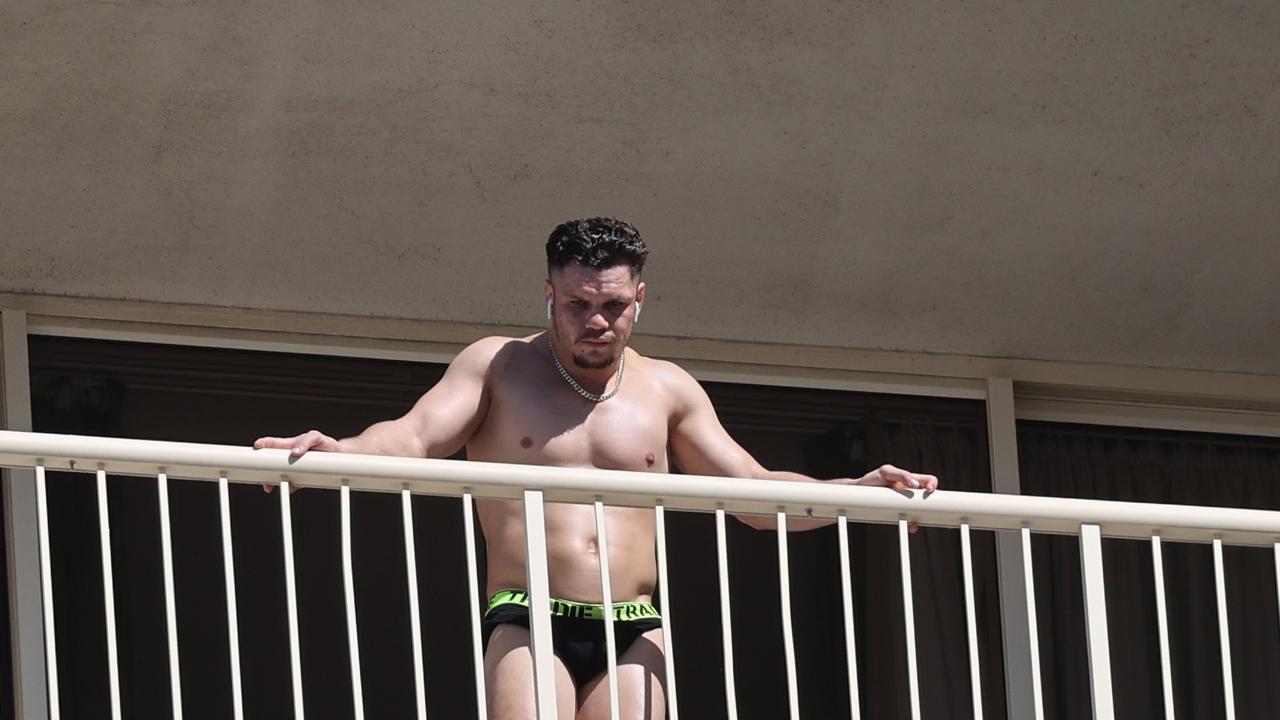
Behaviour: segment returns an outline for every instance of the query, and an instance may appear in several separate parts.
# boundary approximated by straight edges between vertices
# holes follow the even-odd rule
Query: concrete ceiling
[[[671,2],[332,2],[48,4],[42,0],[8,0],[0,12],[0,291],[507,324],[541,323],[542,241],[557,221],[609,213],[636,223],[653,248],[643,330],[669,335],[1280,374],[1280,6],[1274,3],[1032,2]]]

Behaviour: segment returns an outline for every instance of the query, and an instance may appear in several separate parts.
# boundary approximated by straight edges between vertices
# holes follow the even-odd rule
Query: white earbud
[[[635,321],[638,322],[641,312],[642,307],[642,303],[636,301],[635,306],[636,309],[635,314]]]
[[[548,298],[546,308],[547,306],[547,319],[550,320],[552,319],[552,299]]]

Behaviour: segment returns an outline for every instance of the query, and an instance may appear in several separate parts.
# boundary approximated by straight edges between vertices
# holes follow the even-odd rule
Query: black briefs
[[[603,604],[583,603],[550,598],[553,648],[555,655],[560,658],[579,687],[605,672],[607,667]],[[645,632],[662,626],[661,618],[654,606],[647,602],[626,602],[612,604],[616,652],[620,656]],[[486,650],[491,635],[499,624],[510,623],[529,629],[529,597],[525,590],[501,590],[491,597],[482,624],[483,639]]]

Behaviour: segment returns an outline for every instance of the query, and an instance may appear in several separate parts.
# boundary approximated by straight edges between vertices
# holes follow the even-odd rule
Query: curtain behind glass
[[[1280,510],[1280,439],[1022,421],[1018,423],[1019,459],[1023,494],[1129,501]],[[1164,718],[1164,709],[1150,542],[1111,539],[1102,541],[1116,715],[1122,718]],[[1210,545],[1164,542],[1163,551],[1176,717],[1212,719],[1225,717],[1212,550]],[[1036,535],[1032,541],[1046,718],[1091,718],[1089,674],[1084,629],[1079,542],[1076,537]],[[1275,717],[1280,705],[1280,633],[1273,554],[1271,548],[1227,548],[1224,557],[1236,709],[1240,718]]]
[[[259,435],[316,427],[344,436],[399,413],[438,378],[443,368],[418,364],[36,337],[31,340],[35,427],[42,431],[246,445]],[[947,489],[990,491],[985,416],[982,401],[880,396],[861,393],[707,384],[725,427],[767,466],[825,477],[854,477],[885,461],[938,475]],[[377,718],[410,717],[413,690],[398,495],[353,492],[352,532],[367,714]],[[170,485],[184,701],[203,717],[230,717],[229,682],[216,487],[174,479]],[[50,489],[57,621],[67,652],[59,654],[64,706],[96,718],[107,705],[105,635],[92,475],[51,476]],[[167,660],[154,478],[112,477],[110,491],[121,648],[121,686],[125,708],[167,710]],[[246,710],[267,717],[287,717],[291,704],[278,497],[254,486],[233,484],[230,496],[233,516]],[[426,658],[428,716],[435,718],[474,718],[462,523],[457,499],[421,496],[414,499]],[[336,492],[304,491],[292,496],[305,700],[309,715],[345,713],[350,703]],[[684,718],[724,718],[714,523],[707,513],[672,513],[668,518],[676,663]],[[729,520],[739,711],[743,720],[774,720],[787,716],[775,536]],[[834,528],[789,535],[801,713],[807,719],[849,717],[838,554]],[[925,528],[912,539],[917,624],[924,718],[968,718],[971,708],[958,532]],[[853,526],[851,546],[863,719],[909,716],[896,528]],[[974,533],[974,559],[987,719],[1005,717],[994,549],[988,533]]]
[[[821,478],[856,477],[885,462],[938,475],[947,490],[991,491],[984,407],[978,402],[708,384],[708,390],[729,433],[768,467],[798,470]],[[972,710],[959,535],[955,529],[923,528],[910,540],[916,624],[922,712],[924,718],[970,718]],[[862,718],[910,717],[897,526],[850,524],[850,546]],[[755,530],[730,519],[728,529],[738,715],[745,720],[775,720],[787,715],[775,533]],[[801,716],[807,718],[849,718],[837,533],[832,527],[789,535],[791,582]],[[690,549],[672,558],[673,607],[682,713],[701,718],[725,717],[714,554],[714,525],[707,514],[673,513],[668,524],[673,546]],[[975,532],[972,540],[985,718],[1005,718],[1004,677],[994,539],[989,532]]]

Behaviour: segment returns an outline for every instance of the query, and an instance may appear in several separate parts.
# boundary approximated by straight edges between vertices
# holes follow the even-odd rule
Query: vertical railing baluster
[[[234,720],[243,720],[243,705],[238,626],[232,535],[229,498],[228,479],[223,473],[218,481],[226,601]]]
[[[535,700],[538,720],[557,720],[557,691],[550,612],[550,598],[546,544],[544,496],[542,490],[524,490],[524,504],[526,539],[526,570],[530,600],[530,630],[534,664]]]
[[[610,720],[619,720],[619,708],[615,634],[613,623],[613,605],[610,575],[605,509],[602,498],[597,495],[594,505],[602,591],[602,597],[605,617],[604,622],[606,645],[606,668],[608,687]]]
[[[354,592],[354,579],[350,519],[350,488],[347,481],[343,480],[340,490],[342,558],[349,653],[353,695],[353,709],[356,720],[364,720],[364,710],[358,629]]]
[[[981,677],[979,649],[976,625],[976,606],[974,594],[974,583],[971,552],[970,524],[966,520],[962,520],[960,528],[966,611],[966,620],[969,649],[971,688],[974,720],[982,720],[983,716]]]
[[[1219,629],[1222,664],[1224,703],[1226,720],[1234,720],[1235,716],[1233,678],[1225,584],[1225,574],[1221,536],[1215,536],[1213,540],[1213,548]]]
[[[161,541],[166,617],[166,627],[168,646],[172,714],[174,720],[182,720],[182,699],[176,616],[175,588],[172,553],[171,522],[170,518],[167,473],[160,471],[157,480],[158,506],[160,518]]]
[[[1161,536],[1159,532],[1154,532],[1151,539],[1154,581],[1162,675],[1162,683],[1166,720],[1174,720],[1175,714],[1172,690],[1171,662],[1162,553]]]
[[[842,595],[842,606],[845,634],[845,643],[851,720],[860,720],[861,716],[856,653],[855,631],[853,615],[852,590],[847,516],[842,510],[837,519],[840,562]]]
[[[412,496],[408,487],[403,487],[401,492],[404,538],[406,557],[406,566],[414,673],[415,697],[418,720],[426,720],[425,700],[425,673],[422,643],[414,525],[412,507]]]
[[[665,526],[665,507],[659,500],[655,505],[655,527],[657,542],[657,555],[660,591],[658,609],[662,617],[663,627],[665,672],[668,716],[669,720],[678,720],[672,627],[671,595],[668,577],[667,552]],[[1277,543],[1277,557],[1280,558],[1280,543]]]
[[[1105,584],[1100,529],[1099,525],[1086,523],[1081,525],[1080,535],[1087,645],[1089,661],[1093,708],[1093,717],[1097,720],[1114,720],[1114,712],[1105,590]]]
[[[464,527],[473,652],[473,669],[475,685],[477,712],[479,720],[484,720],[488,717],[482,636],[481,630],[480,597],[478,581],[477,556],[473,512],[473,496],[469,488],[463,488],[462,507]]]
[[[785,511],[781,510],[776,513],[780,596],[784,646],[784,654],[788,691],[788,706],[791,720],[799,720],[799,710],[798,687],[792,619],[789,564],[787,517]]]
[[[46,487],[45,467],[38,463],[35,468],[37,511],[42,603],[43,609],[48,706],[51,720],[60,720],[60,704],[57,665],[55,622],[52,588],[52,571],[49,532],[49,520]]]
[[[920,708],[914,609],[909,542],[909,522],[901,517],[898,523],[902,580],[905,635],[911,716],[912,720],[920,720]]]
[[[112,564],[107,485],[105,470],[100,464],[97,471],[97,491],[104,606],[106,621],[106,632],[111,713],[113,720],[121,720],[118,655],[114,593],[114,582]]]
[[[1021,530],[1023,569],[1025,587],[1024,591],[1027,599],[1028,630],[1035,720],[1044,720],[1043,699],[1040,666],[1040,657],[1032,551],[1031,534],[1029,526],[1024,524]]]
[[[289,481],[281,480],[279,489],[283,554],[286,591],[288,632],[289,636],[291,681],[295,720],[303,720],[305,711],[301,671],[300,648],[300,636],[298,622],[296,580],[291,513],[291,485]]]
[[[720,506],[715,510],[721,618],[724,662],[724,677],[728,719],[737,720],[736,691],[734,676],[734,668],[729,580],[727,554],[727,544],[724,507]]]

